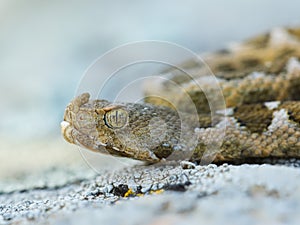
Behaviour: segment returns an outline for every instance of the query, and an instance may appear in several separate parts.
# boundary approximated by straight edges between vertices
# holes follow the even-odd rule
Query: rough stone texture
[[[294,160],[294,166],[278,165],[247,165],[235,166],[225,164],[221,166],[212,165],[204,166],[197,166],[191,163],[152,165],[154,166],[135,166],[115,171],[105,171],[94,178],[76,182],[66,183],[65,185],[39,188],[33,188],[0,194],[0,224],[89,224],[93,223],[104,224],[198,224],[202,222],[209,224],[296,224],[300,219],[300,170],[295,166],[299,166],[299,162]]]

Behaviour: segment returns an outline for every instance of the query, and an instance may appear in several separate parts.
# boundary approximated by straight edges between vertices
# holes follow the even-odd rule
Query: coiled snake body
[[[212,120],[207,95],[192,82],[177,71],[166,71],[167,80],[182,86],[188,94],[197,112],[197,117],[192,116],[189,112],[189,106],[184,105],[185,99],[174,91],[167,81],[156,81],[155,87],[148,84],[145,91],[147,95],[146,99],[147,103],[142,104],[126,103],[112,103],[105,100],[90,100],[89,93],[84,93],[72,100],[65,110],[64,120],[61,124],[63,136],[68,142],[82,146],[93,151],[136,159],[153,163],[162,159],[204,161],[220,163],[225,162],[239,163],[268,158],[300,158],[300,29],[281,28],[257,37],[231,48],[207,55],[205,61],[215,75],[223,93],[227,109],[225,113],[216,113]],[[206,72],[189,61],[181,66],[188,71],[196,71],[203,85],[210,85],[205,76]],[[159,93],[160,98],[150,97]]]

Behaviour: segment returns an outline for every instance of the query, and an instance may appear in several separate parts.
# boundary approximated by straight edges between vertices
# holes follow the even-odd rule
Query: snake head
[[[179,141],[175,140],[178,135],[173,133],[180,130],[180,123],[176,122],[177,114],[170,110],[147,104],[121,103],[112,103],[105,100],[89,100],[90,96],[87,92],[73,99],[66,108],[63,122],[61,122],[61,129],[64,139],[70,143],[78,145],[93,151],[151,162],[156,162],[170,154],[172,147]],[[164,154],[156,155],[162,147]],[[169,137],[174,137],[171,142]]]

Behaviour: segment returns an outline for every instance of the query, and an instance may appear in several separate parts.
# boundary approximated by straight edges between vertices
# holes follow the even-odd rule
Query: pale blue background
[[[112,48],[128,42],[149,39],[163,40],[174,42],[197,52],[208,51],[220,48],[233,41],[238,41],[269,29],[275,26],[292,25],[300,25],[300,1],[255,0],[247,1],[235,0],[221,1],[213,0],[201,1],[197,0],[175,1],[137,1],[96,1],[92,0],[76,1],[1,0],[0,5],[0,109],[0,137],[3,141],[20,141],[33,140],[50,136],[60,136],[59,126],[65,106],[74,95],[78,83],[86,68],[99,56]]]

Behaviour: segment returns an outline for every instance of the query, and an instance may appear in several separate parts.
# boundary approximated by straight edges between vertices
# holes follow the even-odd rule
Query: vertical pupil
[[[117,109],[119,110],[115,110],[108,112],[105,116],[105,121],[108,126],[112,128],[120,128],[124,126],[126,124],[128,115],[126,111],[121,109]]]
[[[115,121],[116,119],[116,124],[118,127],[118,110],[116,110],[116,112],[115,119],[116,117]]]

